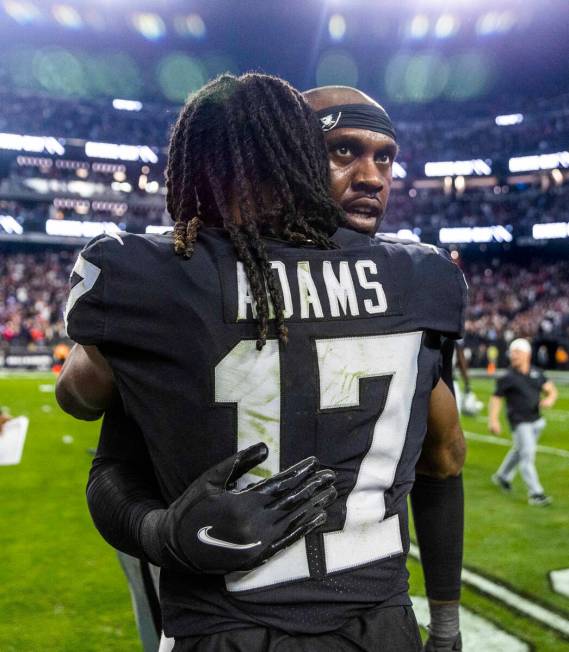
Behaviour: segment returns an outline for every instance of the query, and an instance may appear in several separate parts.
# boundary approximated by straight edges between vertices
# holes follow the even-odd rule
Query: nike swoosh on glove
[[[336,476],[331,469],[320,469],[316,457],[310,457],[267,479],[253,484],[242,490],[236,490],[236,480],[268,458],[268,448],[264,443],[259,443],[237,453],[206,472],[191,484],[185,492],[165,510],[155,510],[147,515],[143,523],[143,539],[153,539],[147,548],[154,551],[148,556],[162,567],[194,573],[225,574],[230,572],[251,570],[324,523],[327,517],[325,509],[335,500],[337,493],[333,486]]]

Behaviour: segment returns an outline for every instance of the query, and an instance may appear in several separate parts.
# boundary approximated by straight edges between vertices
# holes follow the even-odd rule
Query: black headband
[[[386,111],[381,106],[366,104],[346,104],[344,105],[334,105],[316,112],[319,119],[322,130],[326,132],[339,128],[353,128],[374,131],[388,136],[396,141],[396,133],[392,122]]]

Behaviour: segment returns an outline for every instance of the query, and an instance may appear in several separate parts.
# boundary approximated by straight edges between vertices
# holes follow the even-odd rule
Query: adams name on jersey
[[[174,256],[171,236],[100,236],[86,247],[75,265],[67,314],[69,336],[83,344],[96,344],[111,365],[127,413],[142,429],[165,499],[172,502],[199,475],[219,461],[261,439],[268,444],[271,454],[256,476],[268,476],[311,454],[336,471],[338,495],[323,529],[303,539],[252,572],[221,577],[161,573],[161,597],[167,636],[202,635],[261,623],[291,632],[317,633],[338,628],[348,618],[369,607],[409,604],[405,560],[409,545],[406,501],[425,434],[429,396],[438,379],[440,335],[461,336],[466,290],[463,275],[444,253],[431,247],[370,238],[341,229],[335,235],[339,249],[323,251],[266,240],[269,256],[283,289],[290,342],[284,347],[272,334],[261,352],[256,349],[255,307],[245,274],[224,231],[203,229],[190,261]]]

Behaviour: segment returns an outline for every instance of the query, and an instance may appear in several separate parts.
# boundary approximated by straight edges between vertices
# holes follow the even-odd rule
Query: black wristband
[[[460,598],[464,527],[464,496],[462,475],[440,479],[421,474],[417,474],[415,483],[411,493],[411,500],[416,532],[424,573],[427,596],[432,600],[453,601]]]
[[[140,529],[140,544],[147,558],[153,563],[158,566],[162,566],[162,549],[163,543],[160,534],[160,530],[166,509],[156,509],[146,513],[141,522]]]

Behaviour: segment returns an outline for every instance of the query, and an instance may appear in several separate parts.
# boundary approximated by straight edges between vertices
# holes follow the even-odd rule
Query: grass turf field
[[[54,376],[37,375],[0,377],[0,404],[9,407],[12,415],[26,414],[31,420],[22,462],[19,466],[0,467],[0,545],[3,553],[0,565],[0,651],[5,652],[114,652],[131,652],[139,649],[127,588],[114,553],[99,536],[92,525],[85,505],[84,488],[91,459],[87,449],[96,445],[98,425],[76,421],[58,411],[52,389]],[[549,451],[538,454],[538,469],[547,492],[554,496],[554,504],[547,508],[529,508],[520,477],[515,480],[513,495],[503,495],[489,480],[508,448],[495,442],[470,439],[468,459],[464,474],[466,489],[466,519],[465,566],[476,574],[491,579],[496,587],[503,583],[517,594],[569,620],[569,597],[554,593],[548,578],[549,571],[569,568],[569,458]],[[569,640],[550,628],[468,585],[463,590],[463,606],[521,640],[526,649],[538,652],[569,652]],[[569,452],[569,386],[559,384],[560,398],[553,411],[547,412],[548,424],[539,444]],[[485,415],[463,419],[463,428],[469,433],[487,435]],[[419,562],[410,559],[412,595],[424,595]],[[482,378],[474,381],[474,390],[486,404],[493,383]],[[476,645],[478,633],[471,631],[464,651],[486,652],[485,644]]]

